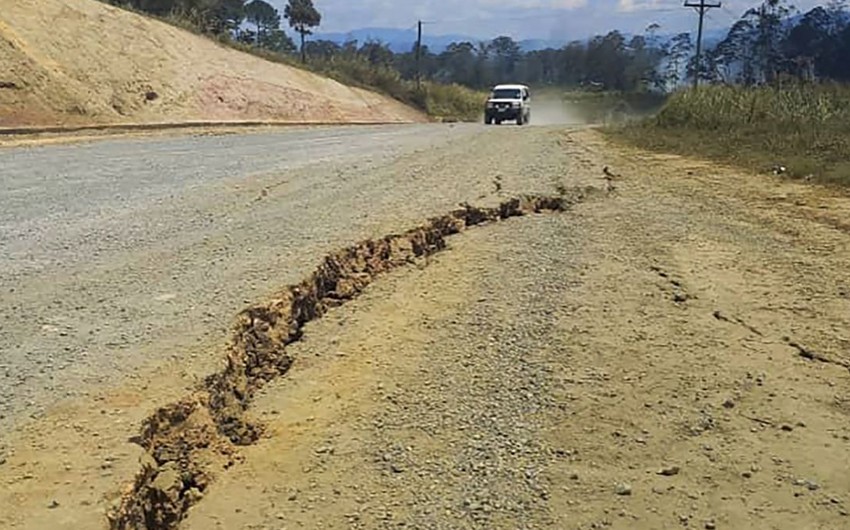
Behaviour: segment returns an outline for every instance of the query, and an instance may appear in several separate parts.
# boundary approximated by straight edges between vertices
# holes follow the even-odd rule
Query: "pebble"
[[[663,468],[657,472],[658,475],[667,476],[674,476],[680,474],[680,468],[677,466],[668,466]]]
[[[48,506],[49,509],[54,509],[59,507],[59,503],[55,499],[53,500],[52,500]]]
[[[707,521],[704,526],[706,530],[715,530],[716,528],[716,524],[712,521]]]
[[[620,496],[628,496],[632,494],[632,488],[630,484],[624,483],[618,483],[615,487],[615,493]]]

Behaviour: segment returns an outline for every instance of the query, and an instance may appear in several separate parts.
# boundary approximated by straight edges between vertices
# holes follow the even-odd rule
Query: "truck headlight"
[[[520,103],[518,102],[513,102],[512,104],[513,108],[518,108],[520,107]]]

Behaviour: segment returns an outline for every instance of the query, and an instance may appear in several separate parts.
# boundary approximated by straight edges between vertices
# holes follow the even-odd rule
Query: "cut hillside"
[[[395,100],[382,95],[349,86],[291,66],[275,63],[238,51],[171,25],[92,0],[3,0],[0,15],[0,127],[178,122],[197,121],[267,121],[301,123],[399,122],[424,121],[423,115]]]

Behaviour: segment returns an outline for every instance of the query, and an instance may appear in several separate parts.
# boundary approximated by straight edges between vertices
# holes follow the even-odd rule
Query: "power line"
[[[695,0],[686,0],[683,6],[693,8],[698,12],[699,20],[696,56],[696,66],[694,74],[694,89],[698,88],[701,66],[702,39],[703,35],[704,21],[706,14],[710,9],[723,7],[720,2],[709,3],[704,0],[699,0],[698,4]]]

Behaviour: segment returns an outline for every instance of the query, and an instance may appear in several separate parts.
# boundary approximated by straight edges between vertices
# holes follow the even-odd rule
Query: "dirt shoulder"
[[[245,451],[245,462],[228,472],[191,514],[183,528],[238,527],[415,528],[844,528],[848,520],[847,427],[850,273],[836,265],[849,259],[848,230],[833,223],[846,212],[848,201],[819,190],[772,179],[747,178],[709,164],[631,151],[615,151],[592,133],[574,133],[566,140],[587,170],[603,172],[596,164],[606,161],[615,191],[606,198],[589,201],[560,216],[524,218],[466,233],[423,269],[407,269],[372,287],[364,297],[311,326],[296,350],[297,362],[287,378],[268,386],[253,413],[270,427],[268,437]]]
[[[528,216],[470,230],[449,240],[449,248],[428,261],[385,275],[358,298],[305,327],[303,339],[289,348],[296,361],[289,373],[266,386],[248,413],[267,428],[259,442],[241,449],[227,471],[211,462],[215,477],[180,528],[507,528],[844,528],[850,512],[847,417],[850,400],[850,272],[840,265],[849,260],[848,198],[778,179],[748,176],[711,164],[610,146],[591,130],[541,136],[537,154],[517,146],[517,172],[491,181],[493,198],[519,190],[557,192],[590,185],[600,191],[565,213]],[[141,451],[131,445],[111,446],[81,433],[124,406],[115,391],[103,401],[104,413],[67,419],[81,426],[46,443],[44,430],[29,430],[29,451],[15,453],[0,469],[5,498],[22,507],[2,523],[23,528],[56,528],[93,520],[116,495],[102,489],[131,472]],[[444,157],[434,170],[461,175],[461,158]],[[98,446],[99,459],[80,456],[83,439]],[[86,461],[86,469],[62,468],[62,460]]]

